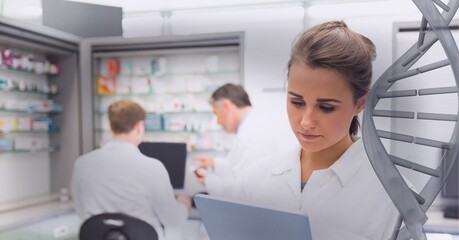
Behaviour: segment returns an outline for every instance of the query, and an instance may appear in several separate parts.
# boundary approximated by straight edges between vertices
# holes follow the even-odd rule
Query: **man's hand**
[[[197,156],[192,159],[197,162],[196,166],[197,164],[196,170],[194,170],[194,174],[196,175],[197,179],[200,184],[205,185],[205,180],[207,173],[208,170],[210,169],[214,170],[215,166],[215,163],[213,158],[209,156]]]
[[[194,171],[194,172],[196,176],[199,183],[203,185],[205,185],[205,179],[207,174],[207,170],[203,168],[199,168]]]
[[[214,169],[215,167],[215,163],[213,158],[209,156],[197,156],[193,158],[198,164],[198,168],[201,168],[206,169],[210,168]]]
[[[189,209],[187,210],[190,210],[192,206],[192,202],[190,197],[180,194],[176,194],[176,198],[177,202],[178,202],[184,205]]]

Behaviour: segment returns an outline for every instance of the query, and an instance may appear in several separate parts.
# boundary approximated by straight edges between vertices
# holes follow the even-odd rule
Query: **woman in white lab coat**
[[[369,39],[349,29],[345,23],[340,21],[333,21],[318,25],[307,30],[299,36],[292,50],[288,68],[288,84],[287,111],[291,127],[300,145],[284,153],[274,153],[271,159],[266,159],[265,165],[246,172],[246,176],[242,180],[240,195],[241,200],[267,207],[300,210],[306,214],[310,220],[312,235],[314,240],[334,240],[387,239],[391,236],[398,216],[398,212],[383,188],[369,162],[361,140],[357,136],[359,124],[357,115],[363,110],[372,77],[372,62],[375,57],[375,47]]]

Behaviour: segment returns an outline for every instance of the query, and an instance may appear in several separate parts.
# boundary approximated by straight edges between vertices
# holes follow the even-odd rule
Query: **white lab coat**
[[[362,140],[358,140],[328,169],[314,171],[301,192],[300,150],[299,146],[283,154],[272,156],[284,161],[276,166],[275,161],[270,160],[262,167],[253,168],[251,172],[247,171],[240,181],[244,182],[239,193],[239,200],[257,204],[264,207],[270,207],[291,210],[300,210],[309,217],[313,240],[332,240],[336,239],[343,240],[388,239],[391,235],[398,216],[398,212],[383,188],[374,171],[365,152]]]
[[[215,171],[207,174],[205,181],[206,190],[212,195],[230,198],[234,198],[238,194],[240,182],[239,181],[239,176],[253,165],[258,166],[260,160],[265,160],[264,156],[273,153],[271,152],[285,151],[285,147],[292,143],[296,142],[294,135],[280,127],[269,125],[271,116],[253,109],[248,112],[239,125],[237,131],[235,144],[225,157],[215,159]]]

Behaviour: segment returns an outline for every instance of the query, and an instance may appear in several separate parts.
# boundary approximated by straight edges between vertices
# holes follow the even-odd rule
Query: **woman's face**
[[[353,98],[353,94],[347,81],[339,73],[323,68],[312,68],[302,63],[294,63],[289,70],[288,84],[287,109],[290,124],[293,131],[304,151],[312,153],[318,152],[330,149],[340,143],[350,140],[349,130],[353,117],[363,109],[365,98],[361,98],[355,105]]]

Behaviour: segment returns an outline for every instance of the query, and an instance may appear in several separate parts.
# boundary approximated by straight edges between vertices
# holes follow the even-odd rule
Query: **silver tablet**
[[[270,209],[241,203],[228,201],[217,197],[207,195],[197,194],[194,199],[201,219],[211,240],[278,240],[282,239],[305,240],[312,240],[308,217],[300,212],[293,212]]]

